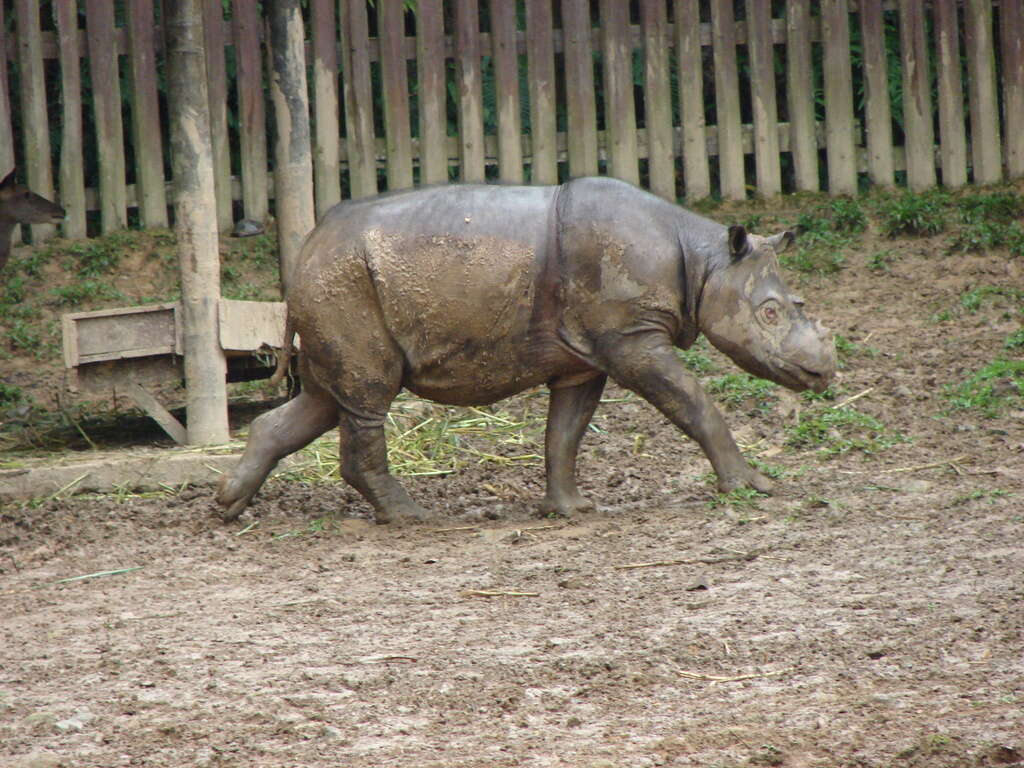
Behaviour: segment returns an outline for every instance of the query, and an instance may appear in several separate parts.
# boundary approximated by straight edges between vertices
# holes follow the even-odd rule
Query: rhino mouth
[[[812,369],[799,364],[776,358],[774,362],[784,378],[788,380],[784,384],[793,390],[800,391],[807,389],[819,394],[825,391],[831,382],[833,375],[831,371],[824,372]]]

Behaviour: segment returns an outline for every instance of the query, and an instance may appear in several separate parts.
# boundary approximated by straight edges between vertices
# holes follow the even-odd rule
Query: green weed
[[[1013,360],[997,359],[972,375],[965,381],[957,385],[947,385],[945,395],[953,410],[972,410],[978,412],[987,418],[996,418],[1008,407],[1016,407],[1024,398],[1024,360]]]
[[[87,301],[125,300],[125,295],[108,283],[100,280],[92,279],[86,279],[79,282],[70,284],[53,289],[48,293],[59,306],[77,306]]]
[[[1009,349],[1013,349],[1024,348],[1024,328],[1021,328],[1008,336],[1004,342],[1004,348]]]
[[[869,258],[868,267],[871,271],[889,273],[891,263],[895,258],[892,251],[888,250],[884,250],[875,253]]]
[[[786,445],[799,449],[815,448],[823,455],[829,457],[857,450],[869,455],[877,453],[907,439],[888,430],[883,423],[874,417],[860,412],[850,407],[834,408],[830,407],[818,411],[801,414],[797,424],[787,428]]]
[[[740,372],[727,374],[713,378],[707,384],[708,390],[712,393],[718,395],[720,399],[732,407],[741,407],[751,403],[759,410],[765,411],[770,408],[777,387],[774,383]]]
[[[883,197],[877,202],[876,209],[879,216],[879,228],[883,235],[894,238],[899,235],[924,236],[937,234],[945,230],[947,216],[945,208],[948,197],[947,193],[940,190],[921,193],[906,191],[897,195]]]
[[[0,382],[0,407],[6,407],[19,404],[24,399],[24,394],[20,387],[14,385],[10,385],[4,382]]]
[[[1024,290],[999,286],[984,285],[970,290],[963,293],[960,298],[960,304],[963,309],[972,314],[978,312],[985,301],[999,297],[1008,299],[1012,302],[1021,302],[1024,306]]]
[[[718,368],[708,353],[708,343],[704,337],[700,337],[694,345],[687,350],[677,349],[677,355],[684,365],[696,374],[700,376],[708,375],[714,372]]]
[[[741,509],[757,508],[760,501],[769,496],[751,488],[739,488],[727,493],[716,493],[714,497],[707,502],[708,508],[715,509],[726,507]]]

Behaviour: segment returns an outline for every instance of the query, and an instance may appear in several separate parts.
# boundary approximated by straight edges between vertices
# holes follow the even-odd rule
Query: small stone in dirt
[[[576,728],[582,725],[582,721],[579,717],[573,716],[566,721],[566,726],[570,728]]]
[[[53,713],[45,712],[36,712],[29,715],[24,719],[24,723],[32,733],[40,735],[52,731],[57,718]]]
[[[709,586],[708,581],[705,575],[699,575],[688,584],[685,588],[686,591],[693,591],[708,590]]]
[[[584,580],[577,576],[575,577],[569,577],[558,582],[558,587],[565,589],[579,589],[585,586]]]
[[[344,735],[342,731],[336,727],[329,725],[324,725],[322,731],[322,737],[326,739],[340,741],[344,740]]]
[[[79,710],[74,716],[56,722],[55,726],[58,730],[65,731],[81,731],[85,726],[97,717],[87,710]]]
[[[887,651],[884,649],[872,649],[874,650],[869,650],[866,654],[869,659],[876,660],[884,657],[887,655]]]

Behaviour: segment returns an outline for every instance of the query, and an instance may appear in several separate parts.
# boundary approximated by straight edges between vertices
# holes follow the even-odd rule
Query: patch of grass
[[[1013,494],[1002,489],[986,490],[978,489],[965,494],[959,495],[952,500],[951,506],[958,506],[966,504],[972,501],[982,500],[987,498],[991,502],[1013,496]]]
[[[798,234],[795,250],[781,255],[780,262],[786,267],[805,274],[822,275],[834,274],[844,266],[845,258],[844,252],[867,226],[867,217],[859,202],[853,198],[835,198],[818,204],[809,211],[800,214],[794,224]]]
[[[983,285],[964,292],[960,298],[960,306],[969,313],[977,313],[986,301],[1002,297],[1008,299],[1013,303],[1020,303],[1024,309],[1024,290],[1002,286]]]
[[[1021,328],[1008,336],[1004,342],[1004,348],[1009,349],[1017,349],[1024,348],[1024,328]]]
[[[713,378],[707,384],[708,390],[731,407],[736,408],[751,404],[762,412],[769,409],[774,398],[777,385],[769,381],[751,376],[743,372],[727,374]]]
[[[717,370],[717,366],[708,353],[709,347],[707,340],[702,336],[688,349],[684,350],[680,349],[676,350],[678,356],[685,366],[699,376],[709,375]]]
[[[835,334],[834,338],[837,354],[841,368],[845,362],[849,358],[857,356],[861,356],[873,358],[878,356],[879,352],[876,348],[854,342],[848,338],[841,334]]]
[[[875,206],[879,221],[879,228],[882,234],[889,237],[895,237],[900,235],[915,236],[935,235],[941,233],[946,228],[948,194],[940,189],[921,193],[908,191],[879,198]]]
[[[958,385],[948,385],[945,390],[945,397],[950,403],[953,410],[974,410],[987,418],[998,418],[1003,411],[1011,407],[1018,407],[1024,400],[1024,360],[996,359]]]
[[[875,272],[888,273],[890,270],[890,266],[895,257],[891,250],[883,250],[875,253],[868,259],[868,268]]]
[[[100,300],[115,300],[119,301],[126,300],[125,296],[113,286],[104,281],[95,279],[86,279],[79,282],[68,284],[51,290],[49,294],[57,305],[73,307],[89,301]]]
[[[785,444],[796,449],[817,449],[824,457],[831,457],[857,450],[870,456],[908,439],[889,430],[884,424],[874,417],[856,410],[849,406],[839,408],[830,407],[801,414],[798,423],[787,428]]]
[[[1011,190],[996,190],[983,192],[974,192],[966,194],[956,202],[956,207],[965,221],[979,221],[986,220],[1007,223],[1024,215],[1024,197]]]
[[[43,349],[43,339],[37,327],[20,318],[14,318],[8,322],[5,332],[5,339],[9,347],[14,350],[20,350],[38,355]]]
[[[0,381],[0,407],[8,407],[17,405],[23,401],[24,394],[20,387]]]
[[[751,488],[739,488],[727,493],[716,493],[714,497],[707,502],[708,508],[715,509],[726,507],[741,509],[757,508],[760,501],[769,496]]]

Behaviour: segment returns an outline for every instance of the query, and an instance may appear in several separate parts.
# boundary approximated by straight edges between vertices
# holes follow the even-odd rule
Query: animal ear
[[[797,235],[792,231],[787,230],[769,238],[767,242],[772,246],[776,253],[781,253],[788,249],[795,241]]]
[[[749,244],[745,228],[741,225],[733,225],[728,228],[728,242],[730,255],[734,261],[738,260],[744,256],[749,249]]]
[[[16,168],[12,168],[10,172],[3,179],[0,183],[0,189],[6,189],[15,186],[16,182],[15,177]]]

